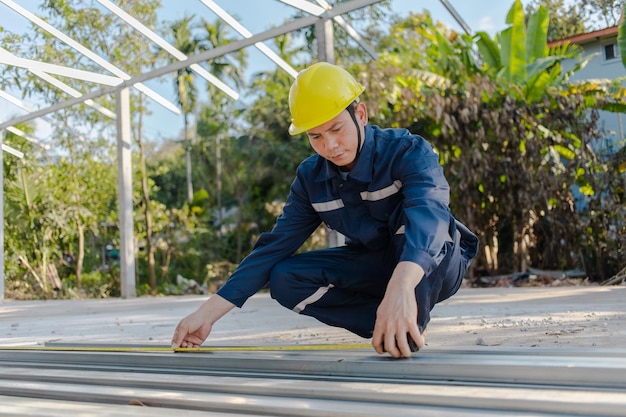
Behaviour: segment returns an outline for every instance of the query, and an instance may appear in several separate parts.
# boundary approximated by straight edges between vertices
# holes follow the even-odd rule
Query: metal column
[[[332,19],[324,18],[315,23],[315,35],[317,40],[318,52],[318,61],[322,61],[331,63],[335,63],[334,46],[334,38],[333,23]]]
[[[118,187],[119,209],[120,251],[121,298],[132,298],[136,297],[135,278],[134,229],[133,216],[132,189],[131,131],[130,106],[129,88],[124,88],[116,92],[117,109],[118,157]]]

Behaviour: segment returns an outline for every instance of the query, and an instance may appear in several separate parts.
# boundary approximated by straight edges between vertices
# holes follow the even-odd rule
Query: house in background
[[[578,45],[583,49],[583,60],[591,55],[595,55],[586,66],[571,77],[570,81],[596,79],[615,79],[621,77],[626,77],[626,69],[623,65],[617,41],[618,35],[618,26],[613,26],[608,28],[549,42],[550,47],[566,42]],[[604,111],[600,111],[599,128],[607,131],[603,143],[595,143],[593,147],[597,150],[610,148],[614,151],[624,146],[626,115]],[[571,70],[576,63],[572,60],[565,60],[562,65],[564,71]]]

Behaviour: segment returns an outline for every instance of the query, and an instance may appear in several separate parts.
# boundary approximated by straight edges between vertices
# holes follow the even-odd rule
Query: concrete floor
[[[626,349],[626,286],[612,287],[576,287],[487,288],[479,289],[463,288],[453,297],[435,307],[428,330],[427,344],[432,347],[474,347],[478,346],[539,347],[592,347]],[[180,319],[197,308],[206,296],[179,296],[175,297],[148,297],[133,299],[99,299],[77,300],[23,301],[6,300],[0,304],[0,346],[32,345],[53,342],[67,343],[169,345],[174,328]],[[328,343],[362,343],[367,341],[342,329],[328,327],[308,317],[298,315],[282,307],[262,293],[251,298],[242,309],[235,309],[216,324],[205,346],[234,344],[241,345]]]

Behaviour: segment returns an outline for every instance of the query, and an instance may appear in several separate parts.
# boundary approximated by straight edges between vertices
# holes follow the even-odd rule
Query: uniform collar
[[[365,126],[365,133],[362,148],[357,161],[354,167],[349,173],[349,178],[363,182],[367,182],[371,181],[372,175],[372,169],[371,169],[374,151],[374,132],[369,124]],[[321,182],[326,181],[334,177],[340,178],[339,168],[331,162],[321,157],[323,160],[323,167],[316,179],[317,182]]]

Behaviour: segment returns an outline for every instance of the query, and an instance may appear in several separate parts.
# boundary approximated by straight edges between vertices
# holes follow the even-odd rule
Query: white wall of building
[[[597,38],[578,45],[584,49],[584,59],[593,56],[588,64],[582,69],[574,74],[570,79],[571,81],[595,79],[615,79],[621,77],[626,77],[626,69],[623,65],[617,44],[617,34],[613,36]],[[599,122],[599,128],[606,130],[605,143],[596,144],[599,146],[615,145],[623,142],[626,131],[626,115],[619,113],[615,113],[604,111],[600,111],[601,118]],[[563,70],[566,71],[572,69],[575,63],[572,59],[563,63]]]

